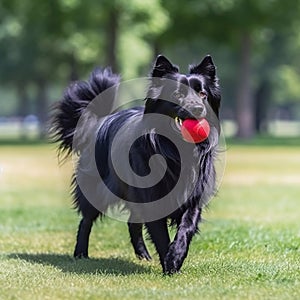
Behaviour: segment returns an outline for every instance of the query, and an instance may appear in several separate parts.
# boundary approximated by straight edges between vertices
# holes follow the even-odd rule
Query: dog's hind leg
[[[143,224],[139,223],[132,223],[128,222],[128,227],[130,235],[131,240],[135,253],[139,259],[142,259],[151,260],[151,257],[148,251],[144,242],[142,230],[143,228]]]
[[[77,235],[77,240],[74,252],[74,257],[77,258],[88,258],[88,253],[89,239],[92,227],[95,220],[99,217],[100,213],[97,209],[92,206],[85,198],[86,197],[81,197],[79,206],[79,210],[81,211],[83,217],[79,224]]]
[[[74,257],[77,258],[88,258],[88,249],[90,232],[93,225],[94,220],[89,218],[83,217],[81,221],[80,222],[77,234],[77,240],[74,252]]]
[[[163,271],[165,271],[164,266],[164,259],[169,247],[170,241],[167,224],[167,220],[165,219],[161,219],[156,221],[146,223],[146,226],[149,234],[154,244],[159,255],[160,261],[163,268]]]

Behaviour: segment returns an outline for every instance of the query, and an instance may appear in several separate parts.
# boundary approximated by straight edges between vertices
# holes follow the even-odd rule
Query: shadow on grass
[[[8,258],[13,259],[18,259],[26,261],[31,263],[35,263],[47,266],[52,266],[59,269],[64,272],[68,273],[85,274],[95,274],[118,275],[125,275],[146,273],[150,273],[150,267],[146,267],[118,258],[113,257],[109,258],[100,258],[96,259],[92,258],[88,259],[74,259],[68,255],[52,254],[35,254],[17,253],[8,255]]]

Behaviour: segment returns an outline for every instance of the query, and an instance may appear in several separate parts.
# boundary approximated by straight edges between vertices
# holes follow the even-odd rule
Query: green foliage
[[[39,77],[45,77],[50,82],[56,82],[61,78],[65,78],[71,71],[73,58],[79,71],[86,70],[98,63],[105,64],[105,36],[108,24],[108,10],[119,10],[120,31],[117,38],[122,37],[120,44],[122,50],[121,63],[126,62],[127,57],[133,57],[136,63],[133,67],[134,76],[141,64],[150,59],[149,41],[164,30],[168,21],[167,15],[160,5],[160,1],[141,1],[137,0],[125,1],[89,1],[67,0],[41,1],[34,0],[27,2],[12,1],[8,2],[4,1],[0,7],[3,14],[2,22],[0,24],[0,41],[2,45],[0,52],[2,58],[0,63],[1,69],[0,75],[3,80],[13,83],[17,80],[34,82]],[[151,13],[156,10],[155,14]],[[128,47],[131,42],[132,46]]]
[[[267,121],[267,116],[270,116],[270,107],[278,105],[279,101],[283,103],[299,102],[296,89],[300,66],[299,55],[299,26],[300,0],[291,0],[288,5],[284,1],[276,0],[265,1],[253,0],[222,0],[212,1],[206,0],[202,1],[188,0],[182,6],[171,0],[164,0],[163,3],[170,13],[171,25],[159,40],[162,46],[173,54],[176,61],[182,59],[185,65],[190,62],[190,58],[198,57],[204,54],[209,53],[213,55],[219,67],[223,94],[223,107],[227,114],[233,116],[237,119],[239,136],[244,138],[252,136],[256,130],[262,128],[262,123]],[[282,74],[282,65],[288,65],[292,72]],[[248,118],[238,117],[247,115]]]
[[[162,8],[159,0],[149,0],[145,1],[141,0],[133,0],[129,1],[121,1],[123,10],[120,21],[121,26],[120,31],[120,35],[118,56],[120,57],[122,78],[127,79],[131,79],[139,75],[145,76],[148,72],[145,68],[153,58],[153,43],[157,37],[164,31],[169,23],[169,19],[166,11]]]
[[[10,95],[16,95],[14,101],[16,107],[12,113],[24,115],[32,113],[43,115],[39,110],[46,110],[50,90],[54,88],[62,91],[70,80],[85,79],[90,71],[97,65],[104,66],[111,64],[115,71],[120,71],[124,80],[140,76],[146,76],[155,53],[164,52],[180,65],[185,66],[190,63],[198,63],[202,56],[208,53],[212,54],[217,64],[223,92],[223,108],[230,116],[239,115],[235,112],[239,100],[237,95],[246,95],[246,90],[252,90],[248,97],[252,102],[252,115],[266,119],[268,109],[273,105],[299,103],[298,81],[300,76],[300,60],[299,56],[300,44],[299,25],[300,1],[261,0],[188,0],[181,4],[171,0],[88,0],[84,1],[78,0],[29,1],[3,0],[0,4],[0,88],[11,89]],[[247,81],[240,75],[241,70],[249,68],[247,89],[242,92],[236,90]],[[247,68],[240,62],[243,52],[247,54],[250,62]],[[254,102],[262,103],[262,116],[254,112]],[[250,41],[246,52],[243,45],[246,36]],[[0,104],[5,101],[5,95],[1,95]],[[37,108],[44,100],[44,109]]]
[[[300,94],[300,84],[299,86],[300,78],[300,72],[294,67],[296,66],[288,65],[283,65],[278,68],[277,73],[275,78],[277,85],[278,89],[275,100],[279,103],[283,104],[284,103],[288,103],[299,102],[300,100],[299,96]]]

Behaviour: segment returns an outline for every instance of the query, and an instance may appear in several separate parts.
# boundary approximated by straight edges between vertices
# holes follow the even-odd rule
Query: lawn
[[[227,162],[222,184],[218,195],[204,214],[205,220],[201,227],[201,233],[194,239],[181,273],[172,277],[162,276],[157,256],[153,255],[153,262],[138,261],[135,257],[129,241],[126,224],[108,218],[96,225],[91,235],[90,260],[73,260],[72,254],[79,217],[73,210],[68,188],[72,166],[70,162],[58,168],[53,146],[40,144],[30,145],[0,145],[0,299],[186,299],[300,299],[300,143],[291,143],[284,147],[284,140],[280,143],[258,142],[252,145],[230,143],[227,148]],[[154,253],[153,247],[149,244],[150,252]]]

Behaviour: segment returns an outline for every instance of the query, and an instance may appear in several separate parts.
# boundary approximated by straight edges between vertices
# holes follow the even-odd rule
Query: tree
[[[255,123],[254,78],[257,78],[254,73],[256,66],[254,62],[255,54],[261,47],[261,43],[265,42],[261,33],[269,31],[272,32],[282,31],[289,32],[291,24],[295,24],[298,20],[300,8],[300,0],[291,0],[287,6],[285,2],[278,0],[267,1],[253,0],[234,0],[230,1],[220,0],[213,1],[205,0],[200,1],[192,0],[185,1],[184,5],[179,5],[175,1],[165,0],[163,2],[170,12],[171,20],[176,20],[164,35],[160,38],[160,44],[164,46],[172,44],[180,38],[185,40],[198,38],[200,41],[211,40],[217,45],[225,45],[237,50],[238,69],[236,83],[236,118],[238,126],[238,136],[241,138],[247,138],[252,137],[255,131]]]
[[[93,0],[79,1],[59,0],[45,1],[33,0],[29,1],[3,0],[0,4],[0,44],[0,77],[2,85],[8,85],[17,90],[19,99],[19,113],[23,116],[29,113],[28,104],[30,97],[35,97],[36,112],[42,125],[46,122],[49,110],[48,102],[49,98],[49,88],[58,84],[66,85],[67,81],[77,79],[91,70],[96,65],[111,65],[114,71],[125,68],[131,71],[124,75],[136,75],[149,56],[152,56],[150,44],[154,36],[160,33],[166,26],[167,18],[158,0],[153,1],[149,0],[142,1],[136,0],[105,0],[97,1]],[[29,90],[35,91],[35,95],[29,95]]]

